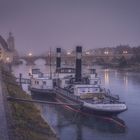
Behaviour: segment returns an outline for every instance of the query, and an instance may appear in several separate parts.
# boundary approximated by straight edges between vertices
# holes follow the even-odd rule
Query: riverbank
[[[18,98],[31,99],[31,97],[24,92],[21,88],[21,87],[16,84],[14,76],[4,70],[2,70],[2,84],[5,102],[6,113],[8,124],[9,132],[9,136],[10,140],[57,140],[56,134],[54,134],[54,133],[49,125],[44,120],[41,116],[40,112],[35,106],[33,103],[14,102],[8,101],[6,100],[6,96],[10,96]]]
[[[2,74],[0,70],[0,140],[9,140],[8,129],[7,121],[6,116],[5,102],[4,99],[5,99],[3,95],[3,91],[2,80]]]

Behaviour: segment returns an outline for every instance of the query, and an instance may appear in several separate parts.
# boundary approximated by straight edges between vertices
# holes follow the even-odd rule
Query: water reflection
[[[49,121],[49,122],[55,129],[62,140],[68,139],[79,140],[87,139],[90,140],[87,138],[85,138],[88,132],[91,131],[90,135],[92,136],[95,132],[101,133],[116,134],[122,134],[126,132],[126,129],[125,122],[117,117],[113,118],[98,116],[90,115],[92,114],[85,115],[74,112],[63,106],[47,105],[43,105],[39,104],[36,106],[38,106],[45,120]],[[45,100],[47,99],[40,97],[41,98],[36,97],[39,99],[41,100]],[[36,96],[33,97],[35,100]],[[67,138],[68,136],[69,134],[69,138]]]
[[[121,119],[117,117],[107,117],[99,116],[88,114],[87,115],[83,114],[77,113],[71,110],[65,106],[46,105],[38,104],[37,105],[43,116],[43,118],[49,122],[57,132],[61,139],[62,140],[67,140],[71,139],[76,140],[91,140],[85,135],[90,132],[89,136],[90,134],[93,138],[93,134],[97,133],[97,132],[101,134],[102,135],[103,133],[108,134],[123,134],[126,132],[126,128],[127,128],[124,121]],[[49,100],[46,96],[45,98],[40,96],[32,96],[32,98],[37,99],[43,100],[56,101],[52,98],[49,98]],[[69,134],[69,138],[67,138],[68,136]]]
[[[140,124],[139,126],[140,118],[140,108],[139,110],[140,102],[140,93],[139,95],[140,87],[140,75],[139,73],[135,73],[125,72],[114,70],[108,70],[98,69],[97,72],[102,81],[103,86],[110,89],[111,90],[113,94],[117,94],[119,95],[121,100],[126,102],[128,109],[127,111],[119,115],[119,118],[121,117],[125,122],[125,123],[121,120],[120,119],[116,118],[114,118],[118,120],[107,120],[92,116],[87,116],[76,114],[73,112],[68,111],[61,107],[52,106],[44,105],[38,105],[44,118],[45,119],[49,121],[59,134],[61,140],[78,140],[76,139],[87,140],[95,139],[102,140],[110,140],[114,139],[119,140],[123,140],[140,139],[139,131],[140,129]],[[29,73],[29,69],[31,69],[31,67],[25,65],[21,65],[21,66],[14,67],[13,70],[15,75],[21,73],[23,73],[23,75],[27,75]],[[34,65],[36,66],[32,66],[32,68],[40,68],[42,72],[47,73],[45,72],[49,72],[49,66],[42,65]],[[122,125],[124,125],[125,126],[126,122],[127,128]],[[55,70],[54,66],[52,69]]]
[[[105,69],[104,75],[105,81],[105,85],[107,85],[108,87],[109,83],[109,70],[107,69]]]
[[[84,135],[86,135],[86,131],[88,130],[92,131],[92,133],[97,132],[102,134],[103,133],[112,133],[117,134],[117,133],[121,134],[126,132],[126,127],[124,121],[118,118],[105,118],[97,116],[86,115],[78,114],[69,110],[65,109],[61,106],[43,105],[41,105],[41,111],[43,114],[44,118],[48,120],[51,124],[57,131],[60,136],[60,138],[62,134],[65,140],[67,136],[64,137],[64,134],[68,132],[66,131],[69,130],[69,135],[70,139],[72,139],[71,135],[75,135],[75,140],[83,140]]]
[[[127,90],[128,87],[128,76],[126,75],[124,75],[124,85]]]

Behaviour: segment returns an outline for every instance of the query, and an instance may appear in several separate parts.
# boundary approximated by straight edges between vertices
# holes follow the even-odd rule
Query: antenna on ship
[[[51,57],[51,46],[50,49],[50,54],[49,52],[50,56],[49,54],[50,58],[49,56],[50,60],[50,79],[52,79],[52,69],[51,60],[52,62]]]

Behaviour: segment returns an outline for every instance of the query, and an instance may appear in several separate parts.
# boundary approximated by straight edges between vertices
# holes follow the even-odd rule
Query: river
[[[118,115],[118,119],[117,120],[115,119],[102,117],[91,115],[87,115],[79,114],[61,106],[38,104],[37,105],[41,112],[44,119],[50,123],[50,124],[55,130],[60,138],[60,140],[93,140],[91,139],[98,140],[133,140],[131,139],[139,140],[140,138],[140,132],[139,134],[140,126],[140,73],[127,72],[123,72],[115,70],[107,69],[101,69],[100,67],[96,67],[97,72],[102,81],[103,86],[110,89],[113,94],[117,94],[120,96],[121,100],[126,102],[128,109],[127,111]],[[49,72],[49,67],[45,65],[44,66],[45,62],[42,60],[38,60],[34,66],[27,66],[24,64],[17,66],[15,66],[11,69],[13,70],[13,74],[18,77],[20,72],[21,73],[22,73],[24,77],[28,78],[28,75],[32,68],[40,68],[42,72],[46,73]],[[27,85],[23,85],[23,87],[29,94],[29,91],[27,91]]]

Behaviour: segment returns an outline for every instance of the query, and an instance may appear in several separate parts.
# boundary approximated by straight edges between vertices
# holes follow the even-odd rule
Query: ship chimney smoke
[[[82,47],[81,46],[77,46],[76,49],[76,72],[75,76],[76,82],[81,82],[82,74],[81,76],[82,68]]]

